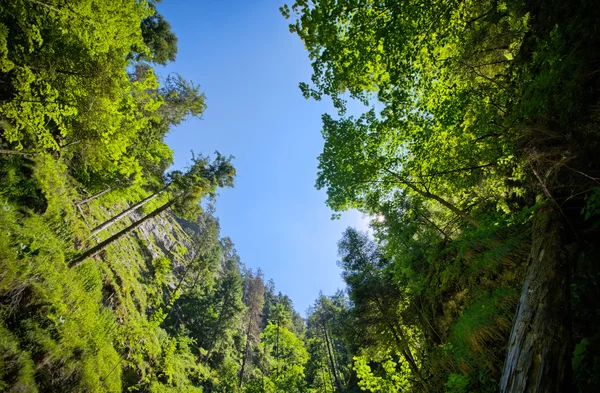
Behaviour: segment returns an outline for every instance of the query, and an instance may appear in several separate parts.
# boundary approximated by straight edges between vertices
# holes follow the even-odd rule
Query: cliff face
[[[169,286],[173,289],[180,276],[183,272],[187,263],[193,260],[197,256],[193,238],[198,236],[201,230],[198,224],[181,219],[168,211],[141,224],[131,235],[119,240],[113,247],[123,254],[122,263],[132,268],[136,268],[143,272],[152,269],[153,260],[157,260],[166,257],[171,261],[172,275],[169,279]],[[127,204],[120,203],[110,207],[95,201],[83,208],[82,213],[89,227],[97,225],[128,208]],[[130,214],[125,218],[98,234],[96,238],[89,241],[92,245],[108,237],[132,223],[141,219],[147,213],[139,209]],[[106,252],[101,258],[106,259]]]
[[[163,257],[167,257],[173,262],[173,270],[175,274],[181,271],[185,265],[185,262],[192,260],[195,256],[193,241],[189,234],[185,232],[179,222],[187,222],[175,217],[172,213],[168,212],[157,217],[142,224],[137,231],[136,236],[139,240],[140,247],[146,249],[145,253],[154,259]],[[135,212],[130,218],[135,221],[143,217],[139,212]]]

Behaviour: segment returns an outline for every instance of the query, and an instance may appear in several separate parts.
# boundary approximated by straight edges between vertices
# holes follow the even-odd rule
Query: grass
[[[160,230],[152,235],[170,236],[176,247],[166,256],[158,246],[152,246],[152,253],[148,252],[148,246],[133,234],[108,247],[99,259],[87,261],[75,269],[68,269],[67,263],[79,250],[97,241],[89,236],[88,225],[94,225],[105,220],[142,194],[140,190],[110,193],[84,207],[85,221],[73,203],[81,198],[76,191],[78,186],[68,175],[64,164],[49,155],[40,154],[31,161],[20,158],[1,161],[0,171],[5,189],[0,196],[0,322],[0,390],[26,392],[119,392],[124,389],[145,387],[151,391],[193,391],[188,376],[197,373],[195,362],[187,346],[178,339],[169,336],[149,314],[161,303],[169,281],[173,280],[170,262],[167,277],[156,280],[155,259],[177,256],[182,259],[190,239],[171,216],[162,217]],[[125,219],[100,236],[108,236],[131,222]],[[30,169],[27,179],[21,175],[24,166]]]

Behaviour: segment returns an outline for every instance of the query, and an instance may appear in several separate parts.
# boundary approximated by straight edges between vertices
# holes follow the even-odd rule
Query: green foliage
[[[189,117],[198,117],[206,110],[205,98],[204,94],[200,93],[199,87],[192,82],[185,80],[180,74],[171,74],[166,79],[163,85],[159,90],[159,92],[164,101],[163,105],[159,108],[158,112],[165,123],[172,125],[178,125]]]
[[[411,384],[408,380],[409,370],[406,363],[397,363],[389,357],[378,361],[374,371],[369,364],[369,358],[362,356],[354,357],[354,369],[359,380],[359,385],[362,390],[375,393],[379,392],[386,393],[388,392],[403,391],[410,388]]]
[[[175,57],[176,39],[167,23],[147,2],[124,1],[116,13],[108,2],[67,2],[57,7],[43,3],[24,0],[3,7],[0,13],[1,37],[3,75],[7,88],[0,92],[3,141],[16,150],[32,151],[43,150],[57,151],[68,160],[69,169],[79,181],[90,187],[121,180],[152,184],[172,162],[172,153],[163,140],[170,126],[180,123],[189,116],[199,116],[205,109],[205,98],[196,85],[177,75],[169,76],[161,87],[151,67],[135,64],[136,73],[131,74],[131,50],[150,56],[154,62],[164,64]]]
[[[273,323],[269,323],[261,335],[261,343],[265,351],[270,355],[271,359],[268,363],[270,378],[275,388],[275,391],[283,391],[293,393],[300,393],[304,391],[304,367],[308,359],[308,354],[302,340],[298,338],[290,331],[286,328]]]
[[[445,385],[448,389],[448,393],[469,393],[469,386],[470,382],[468,377],[460,374],[451,374],[448,378],[448,380]]]
[[[485,293],[474,299],[473,303],[466,307],[450,329],[449,341],[451,349],[448,354],[454,363],[454,367],[467,375],[460,375],[464,379],[478,391],[496,391],[496,381],[500,373],[499,367],[503,364],[506,339],[510,331],[512,317],[518,296],[518,292],[500,288],[491,293]]]
[[[575,347],[573,354],[572,365],[575,378],[579,387],[579,392],[592,391],[598,386],[600,386],[600,381],[599,377],[600,373],[600,363],[598,355],[599,344],[598,335],[594,336],[594,337],[582,339]]]
[[[140,54],[138,59],[146,59],[158,64],[166,65],[169,62],[175,61],[177,50],[177,38],[171,30],[170,24],[166,21],[162,15],[157,12],[154,4],[149,4],[154,11],[154,14],[144,19],[141,24],[142,36],[150,54]]]
[[[586,221],[593,217],[600,213],[600,187],[596,187],[591,194],[587,195],[585,199],[586,204],[582,212]]]
[[[109,312],[101,309],[101,279],[96,266],[88,265],[77,271],[68,270],[64,260],[65,251],[69,249],[65,240],[58,237],[61,231],[51,227],[51,221],[36,215],[24,216],[16,212],[5,200],[0,217],[1,225],[7,230],[2,232],[2,270],[7,272],[3,279],[1,288],[2,306],[1,311],[7,356],[15,361],[15,367],[6,362],[4,367],[14,367],[10,374],[2,373],[7,377],[3,383],[8,390],[18,389],[52,391],[79,391],[84,388],[93,391],[121,391],[120,372],[110,374],[112,366],[119,363],[119,356],[111,344],[115,326],[114,316]],[[36,365],[35,380],[31,379],[31,370],[34,360]],[[63,226],[62,233],[69,233]]]
[[[214,198],[219,187],[232,186],[235,172],[230,159],[217,153],[215,159],[195,155],[189,172],[165,172],[172,163],[173,153],[163,140],[171,127],[205,111],[205,98],[197,85],[174,73],[160,84],[152,68],[143,60],[163,64],[174,59],[177,41],[168,24],[147,1],[122,0],[118,5],[105,1],[43,2],[24,0],[0,6],[0,142],[2,149],[0,160],[0,227],[0,268],[3,272],[0,281],[0,391],[112,392],[127,391],[164,392],[199,392],[212,384],[216,391],[235,392],[240,352],[236,340],[243,310],[241,264],[230,242],[221,243],[217,220],[208,213],[200,232],[186,234],[181,225],[194,225],[166,213],[133,235],[104,248],[100,256],[69,269],[66,262],[99,239],[90,237],[90,229],[172,181],[171,194],[163,193],[145,207],[151,211],[171,205],[178,214],[195,220],[202,210],[198,202],[207,195]],[[183,299],[212,299],[219,316],[209,324],[195,324],[194,318],[209,320],[211,310],[185,310]],[[99,235],[108,237],[128,226],[124,219]],[[209,362],[202,358],[199,343],[213,351]],[[201,343],[198,331],[212,326],[210,337]],[[110,191],[92,199],[87,197],[106,189]]]
[[[34,363],[30,353],[19,348],[19,339],[3,326],[0,326],[0,350],[2,354],[0,361],[0,379],[1,377],[0,388],[4,391],[12,391],[35,392],[39,391],[35,388],[34,373]]]
[[[571,288],[574,349],[572,367],[578,391],[598,391],[600,371],[597,244],[599,197],[596,174],[598,167],[598,6],[592,0],[562,1],[366,2],[355,0],[299,0],[280,9],[285,18],[296,17],[289,29],[303,40],[313,64],[312,84],[300,83],[304,97],[331,97],[340,117],[323,115],[324,150],[319,157],[317,187],[327,189],[327,204],[337,212],[356,208],[372,216],[373,236],[349,228],[338,245],[347,293],[319,297],[304,323],[289,298],[264,282],[261,273],[245,269],[230,240],[221,236],[217,219],[199,205],[204,197],[215,198],[219,187],[233,187],[235,171],[231,157],[196,155],[189,170],[167,172],[174,155],[164,140],[171,127],[203,114],[207,102],[198,85],[175,73],[160,81],[150,65],[174,61],[178,40],[153,2],[124,0],[118,3],[91,0],[51,2],[16,0],[0,6],[0,295],[0,390],[34,392],[288,392],[292,393],[426,391],[495,392],[530,244],[530,216],[540,205],[535,194],[544,194],[548,208],[558,209],[578,248]],[[117,242],[113,236],[130,225],[125,218],[95,239],[88,230],[161,188],[164,192],[130,218],[155,218]],[[97,256],[69,270],[67,261],[104,238],[110,241]],[[373,108],[358,116],[346,116],[346,99],[357,100]],[[111,192],[84,203],[74,203],[111,186]]]
[[[589,260],[597,260],[597,172],[598,111],[598,37],[594,34],[599,8],[586,0],[575,2],[472,1],[462,2],[364,2],[353,0],[300,0],[279,9],[291,23],[288,28],[302,39],[314,67],[310,83],[299,83],[305,98],[331,98],[340,118],[323,114],[324,147],[319,159],[316,187],[327,191],[327,205],[338,212],[354,208],[371,215],[375,242],[354,230],[348,230],[339,244],[341,262],[351,304],[349,328],[343,336],[353,355],[378,353],[390,346],[408,361],[413,347],[416,360],[409,372],[414,391],[496,391],[516,301],[531,247],[531,215],[540,205],[538,195],[545,195],[550,208],[559,210],[569,239],[576,236],[580,253],[573,284],[574,324],[578,341],[593,337],[598,330],[586,328],[598,307],[588,300],[599,295],[591,283],[599,275]],[[372,379],[373,365],[360,360],[360,384],[378,390],[385,380]],[[346,99],[359,101],[369,107],[360,116],[346,116]],[[576,356],[579,368],[584,357],[588,371],[597,360],[593,350],[587,358],[582,343]],[[582,391],[590,387],[583,376],[577,381]]]

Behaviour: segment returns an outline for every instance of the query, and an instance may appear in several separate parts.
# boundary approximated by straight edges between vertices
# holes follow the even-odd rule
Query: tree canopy
[[[323,149],[317,160],[316,187],[324,190],[335,217],[353,208],[371,217],[369,231],[347,228],[338,243],[338,263],[345,286],[333,294],[320,293],[304,316],[295,310],[293,301],[257,268],[250,268],[222,230],[214,207],[221,189],[235,186],[234,157],[216,152],[193,153],[188,168],[172,168],[174,154],[165,139],[173,128],[205,115],[207,99],[199,84],[177,73],[161,75],[164,66],[175,60],[178,48],[176,33],[154,0],[13,0],[0,4],[0,390],[8,392],[200,392],[222,393],[493,392],[600,392],[599,232],[600,218],[600,71],[600,6],[594,0],[447,0],[299,0],[279,8],[293,34],[302,40],[313,67],[310,81],[300,82],[300,94],[309,99],[333,101],[334,113],[322,114]],[[349,102],[363,104],[364,113],[351,113]],[[272,248],[272,238],[255,247]]]

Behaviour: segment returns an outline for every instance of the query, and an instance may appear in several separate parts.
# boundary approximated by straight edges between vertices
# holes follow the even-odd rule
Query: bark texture
[[[571,390],[571,347],[570,290],[572,259],[565,245],[565,232],[563,218],[557,209],[549,204],[539,208],[536,212],[533,221],[532,246],[531,257],[512,329],[510,336],[507,355],[500,385],[501,393],[540,393],[567,392]]]

